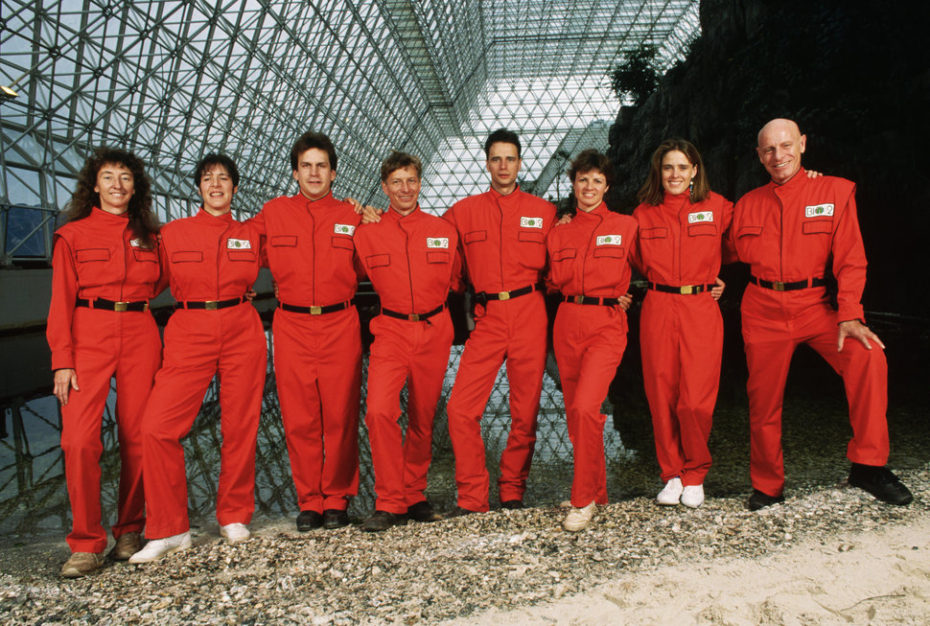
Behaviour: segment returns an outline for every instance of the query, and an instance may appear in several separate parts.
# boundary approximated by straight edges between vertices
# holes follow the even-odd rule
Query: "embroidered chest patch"
[[[596,246],[618,246],[622,245],[622,236],[619,234],[612,235],[605,235],[596,237]]]
[[[445,237],[427,237],[427,248],[436,249],[448,249],[449,245],[449,239]]]
[[[688,224],[703,223],[710,223],[714,222],[714,216],[712,211],[705,211],[701,212],[688,213]]]
[[[540,217],[524,217],[526,216],[520,218],[520,226],[524,228],[543,228],[543,224],[544,220]]]
[[[241,239],[229,238],[227,241],[227,249],[252,249],[250,240],[245,239]]]
[[[827,203],[823,204],[805,206],[805,218],[832,217],[834,214],[834,209],[835,205],[832,203]]]
[[[356,227],[353,225],[336,223],[334,226],[334,234],[346,235],[353,236]]]

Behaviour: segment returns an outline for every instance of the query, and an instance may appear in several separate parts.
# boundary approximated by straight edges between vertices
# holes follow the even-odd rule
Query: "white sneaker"
[[[681,504],[691,508],[698,508],[704,503],[704,491],[702,485],[690,485],[683,488],[680,499]]]
[[[229,544],[236,544],[248,540],[250,537],[250,532],[247,526],[242,523],[231,523],[220,527],[220,535],[226,538]]]
[[[567,513],[562,525],[566,531],[575,532],[583,530],[591,521],[594,515],[596,508],[596,503],[592,501],[590,504],[582,508],[573,508]]]
[[[190,548],[192,544],[190,530],[183,533],[165,538],[149,540],[143,549],[129,557],[129,563],[138,564],[151,562],[157,560],[163,556],[179,551]]]
[[[682,483],[680,478],[676,476],[667,482],[664,488],[659,493],[656,499],[658,504],[667,506],[676,505],[679,503],[683,489]]]

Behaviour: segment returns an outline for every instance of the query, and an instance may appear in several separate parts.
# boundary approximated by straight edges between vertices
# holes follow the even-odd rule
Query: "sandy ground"
[[[553,603],[512,611],[494,610],[449,622],[456,625],[495,624],[866,624],[930,624],[930,519],[919,519],[907,525],[889,525],[880,530],[835,536],[825,541],[810,541],[764,557],[700,561],[642,572]]]

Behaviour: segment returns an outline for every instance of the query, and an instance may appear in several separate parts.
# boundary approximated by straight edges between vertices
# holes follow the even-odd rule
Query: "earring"
[[[692,197],[693,195],[693,189],[694,185],[693,178],[689,183],[689,197]]]

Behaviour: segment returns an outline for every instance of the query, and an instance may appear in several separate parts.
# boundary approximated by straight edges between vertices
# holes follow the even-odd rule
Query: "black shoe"
[[[853,462],[848,479],[848,483],[853,486],[864,490],[882,502],[895,505],[907,505],[913,500],[913,496],[906,486],[886,467],[872,466],[854,463]]]
[[[436,513],[431,504],[428,501],[424,500],[413,505],[408,508],[407,516],[411,519],[418,522],[433,522],[443,519],[440,515]]]
[[[346,510],[332,509],[327,509],[323,511],[322,520],[322,526],[326,529],[334,529],[344,527],[349,524],[348,516]]]
[[[378,532],[386,530],[396,525],[404,525],[408,522],[406,515],[389,513],[389,512],[376,510],[374,514],[362,523],[361,530],[368,532]]]
[[[511,510],[516,510],[523,509],[524,507],[523,501],[518,499],[501,501],[501,508]]]
[[[304,510],[299,513],[296,520],[296,524],[298,532],[306,532],[311,530],[320,528],[323,524],[323,516],[318,512],[310,510]]]
[[[477,513],[477,511],[466,509],[458,506],[448,513],[445,514],[444,519],[451,519]]]
[[[752,494],[749,499],[748,504],[750,511],[756,511],[772,505],[784,502],[784,495],[772,496],[758,490],[754,489]]]

